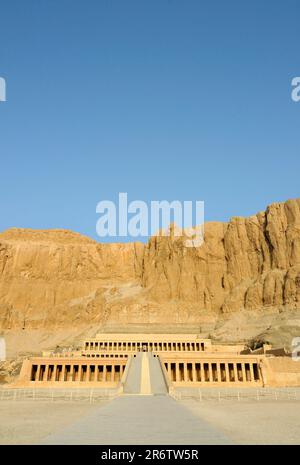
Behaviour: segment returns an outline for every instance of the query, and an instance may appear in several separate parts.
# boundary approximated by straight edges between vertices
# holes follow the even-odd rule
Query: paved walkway
[[[63,430],[49,436],[43,440],[42,444],[83,444],[114,445],[118,444],[141,445],[165,444],[176,445],[229,444],[230,440],[219,431],[191,412],[185,407],[168,396],[163,395],[151,396],[125,395],[103,406],[95,406],[95,411]]]

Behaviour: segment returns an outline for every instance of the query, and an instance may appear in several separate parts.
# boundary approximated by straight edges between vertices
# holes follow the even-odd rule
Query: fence
[[[32,401],[40,401],[53,402],[57,401],[80,402],[96,403],[97,402],[112,400],[120,395],[119,394],[117,389],[82,389],[74,390],[70,389],[66,390],[56,389],[6,389],[2,388],[0,391],[0,401],[23,401],[27,400]]]
[[[171,397],[178,401],[184,400],[207,401],[235,401],[239,402],[244,401],[280,401],[287,400],[300,401],[300,388],[274,388],[252,389],[248,389],[244,388],[240,390],[236,389],[200,389],[190,388],[192,389],[177,388],[170,392]]]

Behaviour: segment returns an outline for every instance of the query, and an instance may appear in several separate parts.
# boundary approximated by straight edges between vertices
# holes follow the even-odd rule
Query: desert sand
[[[80,443],[80,438],[73,434],[77,430],[85,440],[87,436],[97,440],[97,431],[92,430],[99,427],[98,417],[103,418],[108,426],[127,425],[130,418],[130,431],[126,434],[126,428],[118,427],[114,433],[99,428],[99,444],[104,433],[109,438],[106,444],[117,443],[141,444],[145,438],[153,444],[194,444],[198,443],[231,444],[300,444],[300,402],[292,400],[281,401],[263,400],[259,402],[253,400],[233,401],[224,400],[220,402],[215,400],[201,402],[193,400],[176,401],[168,398],[167,418],[164,418],[164,408],[158,395],[158,411],[162,416],[157,425],[153,424],[149,419],[155,410],[155,402],[139,397],[138,401],[148,403],[150,408],[136,409],[133,414],[132,405],[120,409],[118,402],[127,403],[125,398],[95,405],[79,402],[57,401],[53,403],[42,401],[0,401],[1,413],[0,444],[31,444],[60,442],[69,438]],[[171,428],[170,408],[174,410],[180,421],[186,417],[184,431],[180,428]],[[199,437],[195,436],[195,426],[199,424]],[[129,397],[129,403],[135,403],[134,397]],[[134,422],[132,415],[137,417]],[[193,430],[189,431],[189,424]],[[87,435],[86,428],[90,428]]]

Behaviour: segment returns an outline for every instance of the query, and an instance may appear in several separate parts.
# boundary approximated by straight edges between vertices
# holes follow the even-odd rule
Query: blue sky
[[[7,101],[0,104],[0,230],[12,227],[51,228],[68,228],[96,238],[96,203],[103,199],[116,200],[119,192],[128,192],[129,200],[205,200],[205,219],[225,221],[236,215],[247,216],[264,209],[267,204],[300,196],[299,182],[300,162],[300,104],[291,100],[291,79],[300,75],[299,40],[300,1],[190,0],[0,0],[0,74],[7,82]]]

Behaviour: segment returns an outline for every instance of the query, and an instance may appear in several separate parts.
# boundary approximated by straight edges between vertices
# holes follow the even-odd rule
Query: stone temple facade
[[[56,352],[45,352],[39,357],[34,357],[24,360],[20,375],[16,385],[24,387],[99,387],[118,388],[122,391],[135,358],[140,356],[140,351],[158,359],[167,390],[171,390],[177,387],[237,387],[300,386],[300,363],[295,362],[285,351],[272,350],[271,346],[266,345],[259,349],[252,351],[241,345],[213,344],[210,339],[204,339],[196,334],[114,334],[104,333],[83,341],[81,350]],[[143,370],[144,374],[147,378],[147,373]]]

